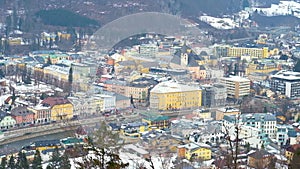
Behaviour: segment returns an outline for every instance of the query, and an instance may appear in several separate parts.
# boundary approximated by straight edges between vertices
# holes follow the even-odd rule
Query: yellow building
[[[208,120],[212,118],[211,113],[211,111],[207,110],[202,110],[198,109],[194,111],[193,110],[193,114],[200,118],[201,119]]]
[[[157,116],[152,116],[144,117],[142,120],[142,122],[146,122],[148,124],[148,128],[151,129],[161,129],[168,128],[170,127],[170,123],[169,119],[171,119],[167,116],[163,116],[159,115]]]
[[[300,149],[300,144],[293,144],[295,145],[290,145],[290,146],[286,148],[285,152],[285,156],[287,159],[289,164],[290,162],[293,158],[295,152]]]
[[[211,151],[210,146],[206,144],[193,143],[189,143],[187,144],[178,146],[178,151],[177,149],[178,157],[185,158],[189,160],[192,158],[200,159],[205,160],[210,160],[211,158]]]
[[[73,116],[73,106],[70,101],[64,98],[60,97],[47,97],[49,98],[44,99],[41,104],[46,107],[50,107],[51,109],[51,120],[54,121],[58,121],[71,119]]]
[[[267,74],[273,71],[279,70],[279,68],[276,63],[272,62],[272,60],[257,60],[250,62],[246,70],[246,74],[249,75],[251,73],[263,73]]]
[[[148,123],[144,122],[139,122],[135,123],[130,123],[125,126],[122,126],[120,132],[122,135],[132,137],[140,137],[142,133],[148,131]]]
[[[57,37],[58,35],[59,39],[64,39],[69,40],[71,38],[71,34],[69,33],[61,32],[57,32]]]
[[[191,86],[183,84],[175,83],[177,82],[165,81],[167,82],[162,82],[155,86],[150,92],[150,107],[151,109],[160,110],[175,110],[191,108],[197,108],[201,106],[202,96],[202,92],[200,88],[196,86]]]
[[[269,51],[267,47],[261,48],[254,48],[238,47],[231,47],[229,48],[228,49],[228,56],[231,57],[240,57],[244,55],[248,55],[252,58],[267,58],[269,55]]]

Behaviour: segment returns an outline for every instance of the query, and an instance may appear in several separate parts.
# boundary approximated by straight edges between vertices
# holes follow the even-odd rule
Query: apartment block
[[[246,78],[238,76],[230,76],[228,77],[224,77],[220,79],[220,83],[226,86],[227,97],[232,98],[238,99],[248,95],[250,94],[250,80]]]

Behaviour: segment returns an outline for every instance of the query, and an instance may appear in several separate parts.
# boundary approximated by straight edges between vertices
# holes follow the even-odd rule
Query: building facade
[[[176,82],[175,82],[168,81],[157,84],[150,92],[150,107],[151,109],[160,110],[175,110],[193,108],[197,108],[201,106],[202,100],[202,91],[199,87],[186,85],[184,84],[180,84]]]
[[[51,121],[57,121],[68,120],[72,118],[73,118],[73,106],[69,100],[61,97],[49,97],[45,99],[40,103],[45,107],[49,107],[51,110]]]
[[[238,99],[248,95],[250,94],[250,81],[249,79],[238,76],[230,76],[228,77],[224,77],[220,79],[220,83],[226,86],[227,97],[232,98]]]
[[[213,107],[224,106],[226,103],[227,94],[226,92],[226,88],[224,85],[220,84],[215,84],[211,85],[202,85],[202,106],[209,107]]]
[[[280,94],[287,96],[289,98],[296,98],[300,97],[300,73],[298,72],[285,71],[281,71],[276,74],[271,76],[270,86],[273,91],[280,92]]]

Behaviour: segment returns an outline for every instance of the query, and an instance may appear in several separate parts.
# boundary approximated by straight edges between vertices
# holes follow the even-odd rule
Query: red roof
[[[291,145],[285,149],[288,150],[286,151],[293,152],[293,154],[296,150],[300,148],[300,144],[293,144],[295,145]]]
[[[71,103],[69,100],[62,97],[49,97],[45,99],[41,102],[43,103],[41,104],[52,107],[56,105],[69,104]]]

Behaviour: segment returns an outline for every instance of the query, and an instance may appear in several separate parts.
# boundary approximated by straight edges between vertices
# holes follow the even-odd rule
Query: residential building
[[[7,129],[15,127],[16,123],[16,120],[9,114],[5,112],[1,111],[0,112],[0,129]]]
[[[246,78],[238,76],[230,76],[228,77],[224,77],[220,79],[220,83],[226,86],[227,97],[232,98],[238,99],[248,95],[250,94],[250,80]]]
[[[260,149],[248,155],[248,163],[247,165],[252,168],[269,168],[270,163],[272,162],[273,158],[275,158],[274,155],[263,149]]]
[[[205,121],[206,120],[212,120],[212,114],[210,110],[206,109],[197,109],[193,111],[193,115],[194,114],[201,119]]]
[[[58,121],[71,119],[73,116],[73,106],[69,100],[62,97],[49,97],[45,99],[41,102],[41,103],[43,107],[49,107],[51,111],[51,121]]]
[[[199,132],[195,132],[191,134],[190,140],[193,141],[201,143],[212,144],[217,144],[224,139],[225,135],[225,134],[222,130],[222,123],[218,122],[211,122],[199,127]]]
[[[246,69],[246,74],[249,75],[251,73],[262,73],[267,74],[271,72],[279,70],[279,68],[278,66],[273,60],[269,59],[261,59],[259,60],[254,60],[250,63],[249,63],[247,68]]]
[[[226,88],[224,85],[220,84],[215,84],[211,85],[202,85],[202,106],[209,107],[215,107],[224,106],[226,103],[227,94],[226,92]]]
[[[192,158],[200,159],[205,160],[210,160],[211,158],[211,149],[209,145],[201,143],[194,143],[192,142],[187,144],[178,146],[178,150],[177,152],[179,157],[185,158],[189,160]]]
[[[34,122],[34,113],[31,111],[26,108],[28,107],[19,106],[21,107],[16,107],[12,109],[10,115],[11,113],[11,115],[16,121],[16,125],[19,126],[23,126],[31,124],[35,123]]]
[[[139,46],[139,52],[138,50],[139,56],[139,57],[148,58],[156,58],[157,52],[158,54],[158,46],[155,44],[143,44]]]
[[[36,124],[38,124],[47,123],[51,121],[51,111],[50,107],[45,107],[40,104],[36,105],[38,106],[30,107],[28,107],[28,110],[32,111],[34,114],[35,125]]]
[[[300,72],[285,71],[281,71],[271,76],[270,86],[273,91],[280,92],[280,94],[284,95],[291,99],[298,98],[300,97]]]
[[[73,116],[83,116],[81,117],[90,116],[96,114],[100,114],[103,110],[104,102],[103,98],[98,96],[89,96],[76,94],[76,96],[70,97],[68,97],[68,100],[72,103],[73,107]]]
[[[130,108],[131,104],[130,98],[122,95],[116,94],[116,109],[125,109]]]
[[[223,121],[225,125],[229,125],[236,124],[243,126],[248,126],[253,127],[260,130],[261,131],[261,135],[264,137],[272,139],[276,139],[276,135],[277,129],[276,127],[277,123],[276,118],[273,114],[267,113],[255,113],[253,114],[242,114],[237,117],[236,115],[228,116],[224,116],[224,120]]]
[[[151,109],[160,110],[175,110],[193,108],[197,108],[201,106],[202,100],[202,91],[199,87],[182,84],[176,82],[166,81],[167,82],[162,82],[155,86],[150,92],[150,107]]]
[[[288,146],[285,150],[285,156],[287,159],[289,164],[293,158],[295,152],[300,149],[300,144],[295,144],[293,145]]]
[[[103,99],[103,108],[100,110],[104,112],[107,111],[111,111],[116,109],[116,96],[112,95],[100,94],[95,96],[100,97]]]
[[[167,116],[163,116],[158,114],[146,112],[144,113],[140,113],[140,114],[142,117],[142,122],[146,122],[148,124],[148,128],[151,129],[160,129],[169,128],[170,126],[170,118]]]
[[[121,126],[121,128],[120,133],[124,135],[124,136],[133,137],[141,137],[141,134],[144,132],[148,131],[148,123],[144,122],[137,122],[133,123],[129,123]]]
[[[282,146],[287,145],[289,138],[289,137],[288,133],[290,129],[289,129],[290,127],[293,131],[293,127],[292,126],[284,125],[277,125],[276,128],[277,129],[276,134],[276,140],[278,145]]]
[[[216,116],[215,120],[223,120],[223,119],[225,115],[228,116],[233,115],[237,116],[241,114],[241,111],[238,109],[230,107],[223,107],[225,108],[220,108],[216,110]]]

